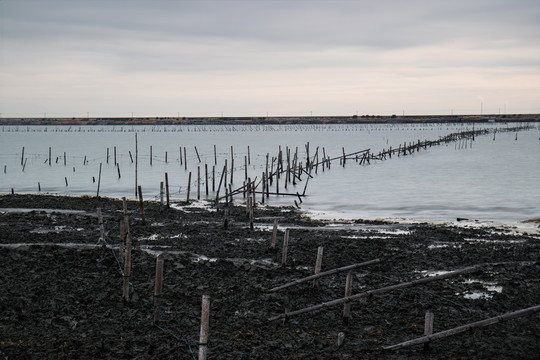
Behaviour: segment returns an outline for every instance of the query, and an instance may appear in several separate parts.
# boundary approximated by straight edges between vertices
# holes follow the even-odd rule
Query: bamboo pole
[[[159,307],[161,304],[161,300],[163,285],[163,270],[164,262],[163,255],[159,254],[156,259],[155,285],[154,296],[154,323],[159,323],[160,318]]]
[[[320,272],[322,264],[323,251],[323,247],[321,246],[319,246],[317,252],[316,264],[315,266],[314,275],[318,275]],[[313,282],[313,287],[319,288],[318,287],[319,284],[318,279],[314,279]]]
[[[427,335],[422,337],[397,344],[383,347],[386,350],[397,350],[406,347],[420,344],[454,335],[476,328],[487,326],[519,317],[526,316],[536,312],[540,311],[540,305],[536,305],[531,307],[523,309],[486,319],[464,325],[430,335]]]
[[[98,180],[97,193],[96,197],[100,198],[99,197],[100,183],[101,177],[102,163],[100,163],[99,173]]]
[[[267,292],[275,292],[305,282],[317,279],[323,277],[350,270],[360,267],[366,266],[379,263],[382,261],[379,259],[374,259],[368,261],[334,269],[323,272],[309,276],[304,278],[298,279],[294,281],[271,289],[267,290]]]
[[[140,211],[143,225],[144,223],[145,225],[145,220],[144,205],[142,193],[142,189],[140,185],[138,187],[139,201]]]
[[[131,269],[131,252],[132,238],[131,233],[128,232],[127,236],[126,247],[126,251],[124,264],[123,283],[123,297],[126,302],[129,302],[130,299],[129,294],[130,273]]]
[[[210,295],[203,295],[202,299],[201,322],[200,334],[199,343],[199,349],[198,360],[205,360],[207,355],[209,332],[209,322],[210,300]]]
[[[327,307],[337,305],[356,300],[374,295],[381,294],[395,290],[406,288],[438,280],[440,280],[478,271],[482,267],[479,265],[453,271],[436,276],[426,277],[408,282],[398,284],[364,292],[359,294],[330,301],[291,312],[279,315],[269,318],[269,322],[280,319],[298,315],[300,314],[317,310]]]
[[[349,297],[351,296],[352,288],[352,271],[347,274],[346,280],[345,293],[345,297]],[[350,306],[351,306],[350,302],[345,302],[344,306],[343,317],[343,324],[347,326],[348,326],[349,322],[350,312]]]
[[[284,267],[286,266],[287,262],[288,240],[289,242],[289,229],[286,229],[284,235],[283,245],[282,252],[282,261],[281,266]]]
[[[189,173],[188,179],[187,192],[186,201],[189,202],[190,198],[191,182],[191,175],[192,175],[190,171]]]
[[[165,176],[166,192],[166,203],[168,209],[170,206],[170,196],[169,187],[168,174],[169,173],[165,172]]]
[[[277,237],[278,221],[277,219],[274,219],[273,229],[271,245],[270,247],[273,249],[275,248],[276,241]]]
[[[201,160],[196,146],[194,146],[195,151],[199,162],[200,164]]]

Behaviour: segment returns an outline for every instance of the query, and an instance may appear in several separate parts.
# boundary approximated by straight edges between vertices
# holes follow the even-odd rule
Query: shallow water
[[[284,153],[288,147],[293,157],[297,147],[299,158],[305,162],[307,142],[312,158],[316,151],[334,157],[370,148],[375,153],[391,146],[395,148],[404,143],[421,140],[435,140],[450,133],[472,129],[472,125],[426,124],[370,125],[176,126],[6,126],[0,128],[0,193],[9,193],[13,187],[15,193],[38,193],[38,182],[42,193],[81,195],[97,195],[100,163],[102,170],[99,192],[103,196],[135,198],[135,133],[138,140],[138,184],[142,186],[145,199],[159,199],[160,182],[164,181],[164,173],[168,173],[171,199],[186,199],[188,176],[192,173],[190,198],[197,197],[197,171],[199,166],[203,180],[206,163],[209,171],[209,198],[213,198],[211,174],[215,166],[216,188],[226,159],[228,167],[227,182],[230,182],[231,146],[234,160],[233,188],[241,187],[245,174],[245,160],[249,155],[248,176],[260,178],[265,169],[266,153],[276,157],[280,146]],[[384,161],[374,161],[364,167],[350,160],[344,168],[334,161],[330,170],[319,170],[309,182],[301,208],[318,217],[329,218],[380,218],[426,220],[454,220],[458,217],[509,222],[540,215],[540,132],[537,128],[527,131],[480,136],[473,142],[450,143]],[[291,205],[296,198],[283,196],[273,196],[268,203]],[[306,179],[305,175],[300,183],[285,190],[281,182],[280,191],[303,193]],[[506,124],[478,124],[474,127],[506,127]],[[201,197],[206,198],[204,180],[201,184]],[[150,146],[152,146],[152,165],[150,165]],[[187,169],[184,160],[184,147],[186,151]],[[50,146],[52,164],[48,163]],[[214,157],[215,144],[217,164]]]

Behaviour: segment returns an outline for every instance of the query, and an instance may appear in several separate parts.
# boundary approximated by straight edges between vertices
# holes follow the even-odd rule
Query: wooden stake
[[[208,347],[209,329],[209,322],[210,300],[210,296],[206,295],[203,295],[202,300],[201,323],[199,345],[199,353],[198,360],[206,360],[207,351]]]
[[[216,165],[212,166],[212,191],[215,192],[215,166]]]
[[[427,336],[422,337],[390,346],[382,347],[386,350],[397,350],[406,347],[420,344],[458,334],[475,328],[487,326],[519,317],[528,315],[540,311],[540,305],[536,305],[531,307],[519,310],[483,320],[471,323],[440,332]]]
[[[123,286],[123,297],[126,302],[130,302],[129,291],[130,276],[131,266],[131,256],[132,238],[131,233],[128,232],[127,236],[126,249],[125,259],[124,263]]]
[[[346,280],[345,293],[345,297],[347,297],[351,296],[352,286],[352,271],[347,274]],[[350,302],[345,302],[344,306],[343,319],[343,324],[347,327],[349,323],[350,311]]]
[[[166,203],[168,209],[170,206],[170,196],[169,187],[168,174],[169,173],[165,172],[165,177],[166,195]]]
[[[200,164],[201,160],[196,146],[194,146],[195,151],[199,162]]]
[[[428,336],[433,334],[433,327],[434,315],[432,311],[428,310],[425,314],[424,335]],[[424,343],[424,351],[429,351],[430,349],[430,344],[431,343],[428,342]]]
[[[198,173],[197,178],[197,199],[200,200],[200,191],[201,183],[200,170],[200,166],[198,166],[197,169],[198,170],[197,173]]]
[[[154,296],[154,323],[159,323],[160,318],[159,307],[161,304],[161,300],[163,284],[163,272],[164,262],[163,255],[159,254],[156,259],[155,285]]]
[[[153,155],[152,150],[152,146],[150,146],[150,165],[152,165]]]
[[[317,251],[317,255],[315,268],[314,273],[316,275],[320,273],[322,262],[323,251],[323,247],[321,246],[319,246]],[[314,279],[313,282],[313,286],[317,288],[319,284],[318,279]]]
[[[473,272],[479,271],[482,266],[478,265],[460,269],[443,274],[434,276],[426,277],[411,281],[364,292],[359,294],[326,302],[288,313],[275,316],[269,319],[271,321],[293,316],[327,307],[344,303],[356,300],[374,295],[381,294],[395,290],[406,288],[435,281],[449,278]]]
[[[125,221],[126,220],[122,219],[120,221],[120,226],[119,235],[120,239],[119,244],[119,254],[122,256],[124,256],[125,246],[125,225],[124,227]]]
[[[138,187],[139,201],[140,211],[143,225],[144,223],[145,225],[145,220],[144,205],[142,193],[142,189],[140,185]]]
[[[96,197],[100,198],[99,197],[100,183],[101,177],[102,163],[100,163],[99,173],[98,180],[97,193]]]
[[[122,178],[121,177],[120,168],[119,169],[119,164],[118,163],[116,164],[118,175],[118,179]]]
[[[287,252],[289,237],[289,229],[286,229],[284,235],[283,245],[282,252],[282,267],[285,267],[287,263]]]
[[[116,146],[114,146],[114,165],[116,166],[118,164],[117,161],[117,157]]]
[[[209,190],[208,175],[208,165],[209,164],[205,163],[205,186],[206,194],[207,198],[209,194]]]
[[[162,180],[160,183],[160,213],[164,212],[163,211],[164,199],[164,183]]]
[[[23,165],[24,155],[25,148],[23,145],[22,149],[21,162],[21,166]]]
[[[187,189],[187,194],[186,201],[189,202],[190,198],[191,179],[191,172],[189,172],[188,182]]]
[[[275,248],[276,240],[277,237],[278,221],[277,219],[274,219],[273,231],[272,236],[271,246],[269,246],[273,249]]]
[[[98,222],[100,230],[100,237],[99,241],[102,242],[102,246],[104,247],[106,246],[104,236],[104,226],[101,208],[97,208],[97,212]]]

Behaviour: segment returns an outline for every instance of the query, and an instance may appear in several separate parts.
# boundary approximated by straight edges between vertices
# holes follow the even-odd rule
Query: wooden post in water
[[[214,143],[214,154],[215,164],[213,165],[217,165],[217,157],[216,146]]]
[[[165,178],[166,196],[166,205],[168,209],[170,206],[170,196],[169,187],[168,174],[169,173],[165,172]]]
[[[187,151],[185,146],[184,148],[184,165],[186,171],[187,169]]]
[[[124,266],[123,283],[123,298],[126,302],[130,302],[129,291],[130,276],[131,266],[131,252],[132,238],[131,233],[128,232],[127,236],[125,256]]]
[[[163,284],[163,272],[164,262],[163,255],[159,254],[156,259],[155,285],[154,296],[154,323],[158,325],[160,318],[159,307],[161,304],[161,300]]]
[[[66,166],[66,152],[63,153],[64,166]]]
[[[352,271],[347,274],[346,280],[345,293],[345,297],[347,297],[351,296],[352,286]],[[343,319],[343,325],[348,326],[350,315],[350,306],[351,306],[350,302],[345,302],[344,306]]]
[[[100,198],[99,197],[100,183],[101,176],[102,164],[103,163],[100,163],[99,173],[98,180],[97,193],[96,197]]]
[[[201,183],[200,170],[200,166],[197,167],[198,172],[197,181],[197,200],[200,200],[200,187]]]
[[[321,246],[319,246],[317,251],[317,255],[315,268],[314,273],[316,275],[320,273],[322,264],[323,251],[323,247]],[[318,279],[314,279],[313,282],[313,287],[314,287],[318,288],[319,284]]]
[[[114,146],[114,164],[116,167],[117,163],[117,157],[116,146]]]
[[[164,183],[162,180],[160,183],[160,213],[164,212],[163,211],[164,199]]]
[[[139,201],[140,211],[143,225],[144,223],[145,225],[145,220],[144,205],[142,193],[142,189],[140,185],[138,187]]]
[[[49,154],[48,161],[50,167],[51,165],[51,147],[49,147]]]
[[[194,146],[195,151],[199,162],[200,164],[201,160],[196,146]]]
[[[150,165],[152,165],[153,156],[152,145],[150,147]]]
[[[110,158],[109,153],[109,148],[107,148],[106,162],[108,165],[109,161],[109,156]]]
[[[182,158],[182,148],[183,147],[179,146],[179,155],[180,165],[184,164],[183,163]]]
[[[201,322],[199,344],[199,351],[198,360],[206,360],[207,351],[208,347],[209,329],[209,322],[210,300],[210,295],[203,295],[202,300]]]
[[[205,163],[205,185],[206,195],[208,198],[209,192],[208,175],[208,165],[209,164]]]
[[[21,162],[21,166],[23,165],[24,155],[25,148],[23,145],[22,149]]]
[[[190,198],[190,194],[191,180],[191,172],[189,172],[188,180],[187,191],[186,201],[189,202]]]
[[[212,191],[215,192],[215,165],[213,165],[212,168]]]

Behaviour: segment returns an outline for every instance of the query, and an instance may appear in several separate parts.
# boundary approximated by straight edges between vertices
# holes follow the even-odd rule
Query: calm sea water
[[[245,176],[245,158],[249,156],[248,176],[260,178],[266,163],[266,154],[277,156],[280,146],[284,153],[288,147],[293,155],[298,147],[298,155],[305,163],[307,142],[312,157],[317,148],[332,157],[369,148],[374,152],[408,142],[422,140],[435,140],[450,133],[473,128],[470,124],[395,124],[389,125],[368,125],[180,126],[5,126],[0,128],[0,193],[38,193],[38,182],[42,193],[80,195],[96,195],[100,163],[102,167],[100,196],[135,198],[135,148],[135,133],[138,139],[138,181],[146,199],[158,199],[160,183],[168,172],[171,195],[173,199],[185,199],[190,171],[192,175],[190,198],[197,197],[197,167],[204,179],[205,163],[211,175],[215,166],[216,188],[226,158],[230,168],[232,147],[234,166],[233,188],[241,187]],[[344,168],[334,161],[329,171],[320,169],[308,183],[302,209],[326,218],[377,218],[431,220],[454,220],[458,217],[509,222],[540,215],[540,131],[537,124],[534,130],[478,136],[474,142],[452,143],[431,148],[409,155],[363,165],[349,160]],[[273,196],[268,203],[292,205],[295,197]],[[291,185],[286,191],[281,183],[280,191],[304,192],[306,176],[295,187]],[[484,124],[488,128],[511,126],[504,124]],[[180,154],[186,147],[187,169]],[[210,179],[208,198],[215,198]],[[201,185],[201,198],[206,198],[204,181]],[[50,146],[52,165],[48,164]],[[152,165],[150,165],[150,147],[152,147]],[[214,145],[216,149],[217,165],[214,155]]]

